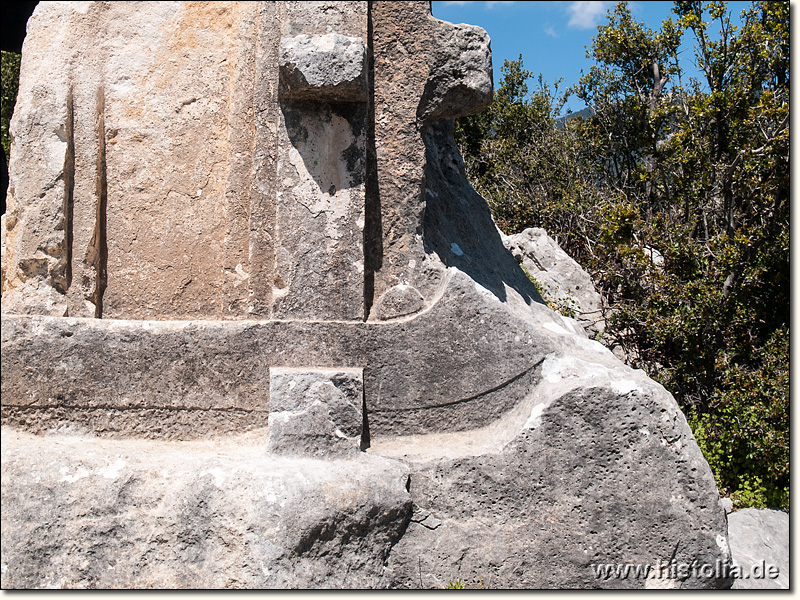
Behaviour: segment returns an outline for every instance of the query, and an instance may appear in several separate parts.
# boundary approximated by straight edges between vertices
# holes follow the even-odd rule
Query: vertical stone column
[[[273,293],[273,317],[279,319],[337,320],[362,320],[364,312],[363,273],[364,181],[366,137],[366,62],[367,2],[327,3],[285,2],[283,8],[280,53],[280,114],[278,118],[278,191],[276,199],[275,234],[275,275]]]
[[[253,130],[230,113],[252,103],[252,85],[241,85],[243,77],[253,77],[244,45],[252,40],[257,4],[226,2],[200,3],[157,3],[144,12],[135,3],[110,3],[105,10],[103,49],[105,80],[107,193],[108,285],[104,299],[103,317],[137,319],[218,319],[246,312],[239,289],[247,287],[246,241],[240,230],[247,232],[248,185],[246,172],[252,146]]]
[[[266,319],[272,316],[272,292],[275,274],[275,203],[279,186],[277,179],[278,139],[277,123],[278,117],[278,80],[277,61],[279,37],[276,33],[279,29],[281,11],[277,2],[258,2],[258,8],[255,59],[255,79],[253,93],[253,124],[254,132],[252,140],[252,178],[249,190],[248,252],[249,268],[247,272],[249,288],[248,317]],[[232,261],[228,264],[236,269]],[[237,194],[232,188],[231,193]]]
[[[424,204],[424,165],[425,147],[416,112],[428,79],[431,38],[430,2],[372,2],[370,10],[374,67],[374,117],[378,200],[374,205],[380,216],[370,220],[372,226],[380,230],[372,242],[381,246],[379,250],[367,248],[373,259],[368,266],[368,274],[374,281],[372,317],[389,318],[415,312],[423,307],[425,299],[436,285],[417,290],[416,272],[425,259],[422,235]]]
[[[66,16],[54,7],[45,5],[32,17],[31,30],[25,41],[18,98],[10,128],[13,142],[9,163],[10,180],[6,218],[7,231],[6,235],[5,278],[3,282],[3,312],[65,316],[70,314],[67,294],[72,278],[72,215],[75,161],[74,132],[74,104],[68,64],[74,51],[70,43],[81,16],[71,10]],[[54,47],[61,51],[57,61],[37,60],[37,49]]]
[[[277,44],[267,42],[267,49],[263,45],[262,28],[276,25],[265,13],[266,8],[277,14],[273,3],[239,4],[232,8],[238,13],[232,24],[238,29],[238,43],[231,51],[233,65],[227,91],[228,103],[227,175],[223,201],[225,226],[222,261],[221,317],[228,319],[246,318],[255,311],[251,290],[252,282],[259,280],[260,271],[250,264],[252,200],[261,198],[255,185],[262,180],[264,185],[275,180],[268,172],[260,174],[256,180],[256,139],[263,131],[263,124],[258,120],[264,112],[270,115],[275,86],[269,84],[275,79],[274,70],[267,67],[270,55],[269,47]],[[268,229],[260,222],[257,231],[265,237],[258,245],[271,258]],[[270,286],[262,286],[267,292],[266,306],[268,311]],[[265,151],[270,147],[269,140],[260,139]],[[256,96],[259,92],[262,96],[257,103]],[[271,267],[271,260],[266,260],[267,266]]]
[[[425,127],[430,123],[478,112],[488,105],[492,97],[491,64],[488,35],[478,27],[451,24],[431,17],[429,2],[370,2],[370,22],[374,80],[373,97],[376,190],[368,198],[367,222],[368,228],[366,253],[367,297],[373,300],[369,312],[369,319],[385,320],[415,313],[434,301],[445,271],[442,262],[426,251],[423,226],[427,195],[434,193],[425,186]]]

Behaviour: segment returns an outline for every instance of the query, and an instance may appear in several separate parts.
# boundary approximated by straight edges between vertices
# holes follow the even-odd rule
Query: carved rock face
[[[462,24],[456,25],[440,21],[441,25],[435,28],[435,43],[430,73],[418,110],[418,117],[425,122],[432,122],[445,119],[453,119],[472,114],[488,106],[492,99],[493,90],[490,43],[487,33],[479,27]],[[459,52],[452,52],[451,48],[458,48]]]
[[[3,442],[3,587],[78,586],[444,586],[450,579],[483,578],[494,587],[643,587],[645,581],[597,581],[590,563],[727,560],[724,517],[711,474],[674,399],[644,374],[624,366],[574,322],[548,310],[500,237],[485,202],[467,182],[450,119],[483,109],[492,97],[490,43],[483,29],[435,20],[427,2],[294,2],[40,3],[30,23],[14,120],[2,305],[2,424],[20,430]],[[674,586],[715,587],[729,583],[723,576],[691,576]],[[39,434],[84,434],[54,443]],[[115,534],[109,554],[95,551]]]
[[[148,10],[146,26],[141,8],[92,3],[67,9],[44,5],[33,18],[21,88],[14,126],[15,143],[8,223],[8,254],[3,296],[5,312],[116,318],[183,319],[301,318],[315,320],[368,319],[373,301],[395,284],[416,286],[428,307],[440,287],[443,266],[422,249],[421,224],[426,199],[422,183],[424,124],[481,110],[492,98],[489,38],[481,28],[433,20],[425,3],[374,7],[369,32],[367,2],[254,4],[223,2],[201,5],[180,3]],[[51,47],[46,59],[35,56],[45,44]]]

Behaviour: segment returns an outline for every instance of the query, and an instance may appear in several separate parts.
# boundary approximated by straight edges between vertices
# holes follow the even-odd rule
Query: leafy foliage
[[[17,95],[21,55],[11,52],[1,51],[0,56],[0,124],[2,146],[7,158],[10,153],[10,144],[9,125],[13,112]]]
[[[734,27],[724,2],[679,2],[657,32],[635,21],[625,2],[617,5],[600,28],[587,55],[596,63],[559,99],[539,77],[538,88],[528,93],[530,75],[520,60],[506,61],[495,103],[482,114],[459,121],[456,132],[473,186],[487,198],[498,225],[510,234],[532,226],[545,227],[590,273],[612,307],[605,335],[608,342],[623,346],[631,362],[664,384],[682,405],[721,488],[741,506],[788,505],[789,181],[789,2],[754,2],[744,14],[741,28]],[[694,42],[699,80],[686,77],[679,45],[685,36]],[[556,118],[571,93],[591,106],[586,115]]]

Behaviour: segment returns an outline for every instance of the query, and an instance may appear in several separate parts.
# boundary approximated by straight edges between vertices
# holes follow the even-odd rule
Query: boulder
[[[459,578],[501,588],[719,588],[732,584],[726,572],[688,567],[730,563],[726,522],[712,475],[674,398],[642,372],[627,367],[572,320],[550,310],[504,243],[485,202],[469,184],[453,135],[453,118],[484,109],[492,95],[489,38],[482,29],[433,19],[428,2],[42,3],[31,17],[14,120],[2,321],[3,525],[2,586],[7,587],[440,587]],[[638,577],[622,568],[669,564],[686,568]]]
[[[733,589],[761,590],[766,589],[790,589],[790,574],[789,545],[790,539],[789,516],[787,512],[776,510],[747,508],[735,511],[728,515],[729,540],[732,559],[737,571]]]
[[[265,443],[266,431],[199,442],[157,442],[132,439],[101,440],[92,436],[69,434],[39,436],[3,428],[2,463],[2,583],[4,589],[57,588],[160,589],[261,588],[386,588],[385,561],[410,520],[412,505],[407,489],[408,467],[398,462],[358,453],[347,459],[284,458],[269,453]]]
[[[605,328],[603,299],[596,290],[589,274],[573,259],[541,228],[529,228],[520,233],[503,237],[503,243],[518,261],[537,282],[545,299],[566,313],[571,313],[593,338],[602,333]]]

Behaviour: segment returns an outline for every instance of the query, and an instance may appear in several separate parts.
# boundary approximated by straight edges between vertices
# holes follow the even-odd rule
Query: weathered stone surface
[[[57,319],[44,317],[24,318],[2,315],[3,420],[39,432],[74,426],[103,435],[123,434],[167,438],[199,438],[214,432],[232,432],[266,426],[268,417],[269,381],[269,364],[258,350],[258,343],[242,328],[219,328],[208,322],[167,322],[149,323],[112,320]]]
[[[280,49],[280,88],[282,93],[278,123],[276,212],[274,229],[275,253],[272,317],[282,319],[337,320],[361,321],[364,317],[364,260],[363,245],[365,214],[366,127],[366,85],[367,2],[306,4],[302,2],[288,2],[282,8],[282,37]]]
[[[423,221],[427,202],[424,161],[426,125],[435,121],[480,112],[492,99],[491,63],[488,37],[482,29],[466,25],[455,25],[432,18],[428,4],[421,2],[404,3],[383,2],[372,4],[371,20],[373,35],[374,87],[373,96],[376,188],[368,196],[367,225],[372,234],[366,237],[367,304],[382,304],[382,296],[398,285],[412,286],[429,305],[436,299],[444,277],[441,262],[432,259],[425,246]]]
[[[4,212],[0,217],[0,289],[2,289],[5,280],[6,258],[6,215]]]
[[[275,278],[273,292],[273,317],[282,319],[337,320],[360,321],[364,315],[363,251],[365,123],[365,106],[350,105],[284,104],[279,129],[278,173],[283,187],[278,194],[275,221]]]
[[[601,580],[593,576],[592,563],[667,561],[677,544],[679,561],[704,563],[727,560],[724,513],[718,503],[714,481],[674,400],[646,376],[619,363],[605,347],[548,321],[538,343],[552,335],[552,348],[537,367],[485,397],[426,409],[368,411],[372,446],[368,452],[405,461],[411,466],[411,496],[419,511],[433,516],[419,524],[412,523],[391,553],[387,586],[418,587],[421,557],[424,566],[422,586],[443,585],[452,578],[482,578],[489,587],[643,587],[649,582],[637,580]],[[215,326],[229,331],[224,347],[243,339],[254,343],[277,339],[268,329],[221,322]],[[433,356],[411,364],[406,376],[375,380],[374,387],[407,382],[415,386],[433,381],[420,368],[437,358]],[[79,329],[89,323],[98,331],[102,321],[14,317],[7,322],[45,328],[66,321],[78,328],[67,340],[86,334]],[[314,339],[322,346],[339,339],[330,357],[346,356],[351,340],[341,338],[347,327],[332,328]],[[717,587],[727,581],[690,579],[655,583],[676,587]],[[364,324],[365,331],[385,331],[387,336],[373,346],[385,346],[390,338],[397,343],[402,329]],[[463,372],[448,382],[436,369],[440,383],[454,385],[472,374]],[[291,339],[302,340],[302,328],[290,332]],[[133,323],[119,323],[118,329],[135,331]],[[168,337],[147,345],[158,348]],[[193,347],[192,337],[183,337],[183,343]],[[278,342],[275,355],[288,347]],[[403,430],[417,435],[397,436]],[[508,397],[523,398],[507,404]],[[442,525],[429,528],[437,519]],[[434,433],[449,428],[452,433]]]
[[[367,102],[366,75],[366,46],[363,39],[331,33],[330,34],[310,36],[305,34],[283,39],[280,44],[281,94],[282,98],[354,102]]]
[[[364,365],[364,388],[371,434],[385,435],[464,430],[478,427],[508,411],[528,394],[528,386],[539,378],[537,367],[546,355],[560,348],[578,348],[589,340],[568,334],[566,321],[540,304],[528,305],[510,292],[505,302],[456,269],[450,275],[446,292],[432,308],[413,319],[370,323],[282,321],[246,322],[197,321],[183,322],[135,321],[3,315],[2,323],[2,417],[44,431],[58,425],[66,412],[83,425],[95,418],[87,411],[102,408],[115,415],[114,426],[101,430],[105,435],[144,435],[191,439],[205,434],[180,418],[185,427],[167,428],[159,409],[171,409],[182,416],[189,410],[201,417],[217,410],[222,423],[228,409],[266,417],[269,406],[268,367],[311,364],[334,369],[346,365]],[[520,315],[507,312],[516,301]]]
[[[346,36],[367,39],[368,25],[368,18],[367,14],[368,2],[364,1],[313,1],[300,0],[280,2],[281,16],[281,22],[280,31],[283,38],[289,38],[300,34],[315,35],[323,35],[333,32]]]
[[[492,68],[489,36],[481,27],[464,24],[454,24],[438,21],[432,29],[433,37],[433,46],[430,61],[430,72],[417,112],[421,121],[429,123],[446,119],[454,119],[480,111],[490,103],[493,95]]]
[[[788,513],[776,510],[762,510],[749,508],[736,511],[728,515],[728,525],[730,549],[733,562],[742,570],[733,585],[733,589],[790,589],[790,525]]]
[[[416,313],[423,309],[425,305],[425,300],[415,288],[405,283],[401,283],[390,288],[381,296],[375,308],[378,320],[387,320]]]
[[[651,580],[597,578],[592,563],[729,562],[724,515],[712,476],[674,399],[642,373],[627,368],[571,321],[548,309],[497,232],[485,202],[468,184],[448,119],[484,108],[492,91],[488,38],[481,29],[433,20],[427,2],[127,3],[42,3],[33,17],[15,118],[2,326],[3,540],[4,586],[271,586],[416,587],[481,577],[489,587],[719,587],[731,583],[723,575]],[[358,63],[366,85],[364,97],[334,90],[355,86]],[[332,44],[330,63],[306,51]],[[326,460],[274,455],[288,452],[325,455]],[[250,430],[250,442],[232,434]]]
[[[541,366],[542,382],[532,387],[530,396],[506,416],[465,436],[444,434],[375,440],[370,452],[403,460],[411,465],[410,491],[417,512],[429,518],[415,518],[389,558],[392,587],[441,587],[456,579],[491,588],[669,588],[724,587],[731,582],[715,575],[680,579],[608,578],[597,575],[593,566],[624,564],[655,565],[675,560],[680,564],[727,564],[728,556],[724,513],[719,504],[714,481],[685,420],[667,391],[640,372],[621,365],[607,350],[584,354],[579,360],[573,350],[551,354]]]
[[[361,450],[364,418],[363,411],[363,375],[361,369],[342,369],[274,368],[270,368],[270,407],[268,449],[274,454],[323,457],[354,455]]]
[[[3,427],[2,464],[2,589],[33,588],[386,588],[385,559],[402,534],[412,511],[407,488],[408,468],[400,463],[363,454],[347,460],[289,459],[267,455],[264,431],[215,441],[183,443],[130,440],[103,440],[82,436],[35,436]]]
[[[590,276],[581,268],[579,264],[562,250],[555,240],[549,237],[543,228],[529,228],[520,233],[503,237],[503,244],[527,270],[544,288],[543,292],[547,300],[559,306],[574,312],[576,320],[593,336],[604,331],[603,299],[595,288]]]
[[[9,267],[2,300],[9,311],[58,315],[145,318],[230,317],[248,309],[248,258],[261,250],[248,248],[248,241],[260,241],[258,233],[248,240],[248,217],[258,220],[265,180],[251,181],[251,170],[262,171],[263,132],[253,125],[255,104],[274,112],[278,72],[262,73],[259,65],[275,64],[269,45],[258,44],[259,32],[278,29],[272,3],[164,3],[151,5],[91,3],[74,4],[42,3],[32,15],[25,43],[18,101],[12,128],[14,140],[9,201]]]

